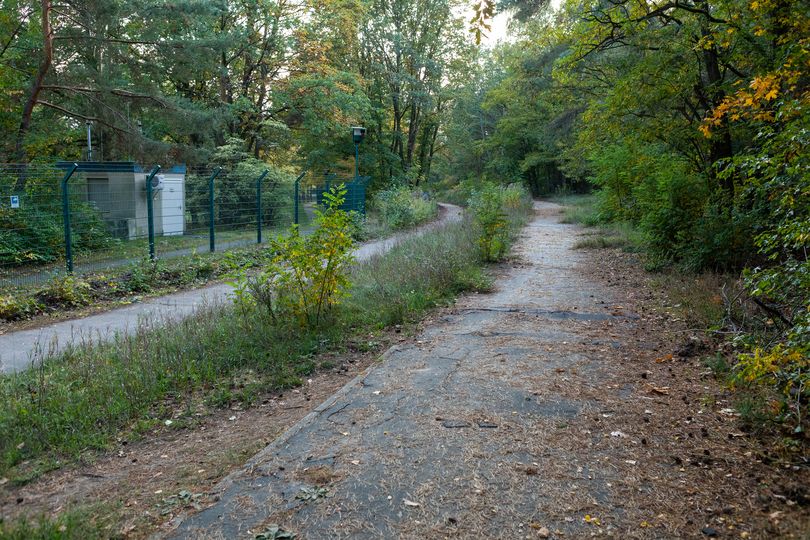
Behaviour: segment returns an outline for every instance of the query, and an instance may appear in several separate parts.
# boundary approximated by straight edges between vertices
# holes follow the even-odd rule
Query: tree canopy
[[[238,138],[255,158],[286,165],[326,164],[351,156],[353,148],[346,129],[353,124],[365,124],[370,130],[364,153],[364,166],[380,180],[405,179],[417,184],[429,174],[439,126],[448,109],[450,90],[465,74],[475,49],[461,14],[465,5],[447,0],[388,1],[344,0],[227,0],[166,2],[161,0],[93,0],[88,2],[1,0],[0,21],[0,119],[5,135],[0,143],[0,160],[19,162],[82,158],[86,122],[91,122],[97,159],[206,163],[218,148]]]

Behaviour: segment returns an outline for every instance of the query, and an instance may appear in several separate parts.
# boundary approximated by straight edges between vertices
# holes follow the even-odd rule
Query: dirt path
[[[304,538],[434,538],[443,537],[512,538],[608,536],[635,538],[726,536],[749,538],[802,537],[808,530],[807,512],[796,513],[784,524],[783,509],[773,507],[780,480],[790,483],[792,471],[763,480],[768,473],[754,444],[737,435],[738,428],[719,399],[714,383],[688,382],[693,364],[666,362],[673,345],[662,340],[633,308],[633,297],[642,291],[611,290],[608,276],[593,275],[588,254],[572,250],[576,228],[558,223],[558,206],[538,202],[538,214],[517,247],[519,263],[500,280],[496,294],[467,297],[439,322],[428,327],[415,344],[390,350],[385,359],[317,409],[217,487],[217,503],[180,521],[170,538],[249,538],[275,524]]]

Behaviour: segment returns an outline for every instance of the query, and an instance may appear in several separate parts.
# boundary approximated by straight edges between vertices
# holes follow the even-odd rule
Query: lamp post
[[[355,147],[355,180],[357,180],[359,176],[359,145],[362,141],[365,136],[366,128],[358,126],[351,127],[353,140]]]

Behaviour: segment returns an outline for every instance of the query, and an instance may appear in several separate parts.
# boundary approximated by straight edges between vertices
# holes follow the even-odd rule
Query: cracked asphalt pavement
[[[555,534],[573,536],[620,530],[623,511],[614,486],[627,465],[603,435],[577,425],[579,420],[606,408],[599,396],[607,375],[606,359],[622,347],[622,329],[634,325],[635,315],[611,307],[608,291],[574,271],[586,259],[573,248],[572,226],[558,223],[558,206],[536,202],[537,214],[515,247],[517,262],[498,282],[495,294],[467,296],[434,324],[429,325],[413,343],[391,348],[379,363],[353,381],[218,486],[212,506],[174,521],[169,538],[251,538],[274,524],[303,538],[460,537],[524,538]],[[326,487],[326,496],[304,501],[298,494],[314,487]],[[618,388],[617,399],[629,397],[629,389]]]

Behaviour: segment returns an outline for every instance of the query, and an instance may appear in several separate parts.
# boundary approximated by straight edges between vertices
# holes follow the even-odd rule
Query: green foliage
[[[472,211],[478,230],[478,244],[481,258],[486,261],[501,261],[508,252],[511,242],[514,227],[510,227],[510,218],[515,219],[522,214],[527,214],[531,206],[531,200],[526,190],[514,184],[504,187],[489,183],[484,183],[472,195],[469,201],[469,207]]]
[[[349,229],[351,237],[356,241],[362,241],[368,239],[368,218],[362,213],[354,210],[348,211],[349,223]]]
[[[161,273],[165,267],[160,260],[151,260],[147,257],[136,263],[131,266],[131,271],[126,282],[126,288],[132,292],[147,292],[155,288],[160,282]]]
[[[425,199],[422,191],[410,189],[405,186],[389,187],[375,193],[372,202],[372,208],[386,225],[393,230],[409,228],[435,217],[438,209],[435,201]]]
[[[29,318],[39,313],[43,308],[42,304],[33,298],[22,296],[0,295],[0,320],[17,320]]]
[[[756,224],[755,242],[764,258],[759,265],[745,271],[744,278],[749,292],[765,310],[771,322],[769,332],[748,336],[751,351],[739,357],[738,375],[739,382],[771,384],[779,390],[783,400],[784,418],[801,431],[809,416],[810,388],[810,261],[807,254],[810,243],[810,177],[807,173],[810,159],[807,154],[808,136],[806,115],[798,101],[784,98],[777,106],[785,121],[782,126],[762,125],[759,134],[762,146],[735,158],[726,174],[740,174],[744,180],[744,194],[762,209]]]
[[[44,287],[37,292],[36,297],[42,302],[50,306],[75,308],[90,304],[92,300],[92,289],[89,283],[80,278],[73,275],[56,276]]]
[[[487,261],[500,261],[508,250],[508,235],[506,214],[503,209],[500,191],[495,185],[485,185],[480,191],[473,194],[469,206],[474,213],[476,223],[480,229],[478,241],[480,253],[483,259]]]
[[[340,209],[346,194],[345,186],[334,186],[324,196],[326,208],[322,211],[317,210],[316,228],[311,235],[301,236],[297,226],[293,226],[289,234],[280,236],[269,243],[268,249],[275,256],[255,277],[242,276],[243,285],[237,286],[236,302],[245,307],[245,302],[256,303],[264,307],[274,322],[278,323],[290,319],[297,321],[302,327],[318,327],[339,302],[349,288],[348,271],[353,259],[352,221],[349,215]]]
[[[64,258],[65,252],[63,219],[60,190],[58,180],[62,173],[49,167],[30,166],[27,170],[28,181],[24,192],[20,193],[21,207],[12,209],[4,202],[0,206],[0,267],[10,267],[48,263]],[[90,204],[75,195],[83,187],[80,182],[72,186],[70,205],[72,224],[72,246],[75,252],[81,253],[110,246],[115,242],[101,216],[100,212]],[[14,186],[20,171],[15,168],[0,170],[0,193],[5,194],[15,193]]]
[[[246,141],[231,136],[225,143],[214,150],[212,160],[222,170],[215,180],[215,198],[214,219],[219,230],[237,229],[244,228],[246,224],[255,223],[256,215],[256,179],[267,169],[267,174],[262,183],[262,222],[265,227],[285,226],[293,221],[293,177],[287,170],[271,165],[248,154]],[[205,229],[209,224],[210,217],[209,204],[209,179],[214,171],[213,165],[200,169],[190,169],[186,176],[186,211],[191,217],[188,227],[192,230]]]

